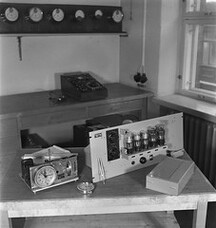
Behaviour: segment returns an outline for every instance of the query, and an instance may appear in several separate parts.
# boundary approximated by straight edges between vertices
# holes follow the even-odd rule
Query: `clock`
[[[57,22],[61,22],[64,18],[64,11],[62,9],[58,8],[54,9],[52,12],[52,16],[53,20]]]
[[[43,13],[41,9],[37,7],[34,7],[30,9],[29,12],[29,17],[33,22],[37,22],[41,21],[43,17]]]
[[[8,7],[5,11],[5,17],[8,21],[13,22],[15,22],[19,17],[19,13],[17,9],[13,7]]]
[[[56,171],[51,165],[47,165],[40,167],[35,173],[34,180],[35,184],[39,187],[42,188],[47,187],[53,184],[56,179],[57,176]]]
[[[114,11],[112,15],[112,18],[114,22],[119,23],[123,20],[124,15],[122,11],[118,9]]]
[[[85,14],[83,10],[78,10],[75,12],[75,16],[76,20],[80,21],[84,19],[85,18]]]

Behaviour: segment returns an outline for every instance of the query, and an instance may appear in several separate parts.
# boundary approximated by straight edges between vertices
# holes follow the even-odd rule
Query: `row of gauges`
[[[14,7],[7,7],[1,15],[1,19],[2,17],[4,21],[12,22],[16,22],[19,18],[19,10]],[[43,18],[44,16],[44,12],[38,7],[33,7],[29,9],[28,14],[26,17],[26,20],[30,20],[35,23],[36,23],[40,22]],[[65,13],[63,9],[59,8],[56,8],[51,11],[51,13],[46,17],[50,20],[52,20],[56,22],[61,22],[63,21],[65,17]],[[123,19],[124,16],[122,11],[119,9],[115,9],[110,17],[116,23],[120,23]],[[73,16],[77,21],[81,21],[85,19],[86,16],[84,11],[80,9],[79,9],[77,10],[76,10]],[[102,18],[104,15],[103,11],[97,8],[94,12],[94,18],[98,19],[98,20]]]

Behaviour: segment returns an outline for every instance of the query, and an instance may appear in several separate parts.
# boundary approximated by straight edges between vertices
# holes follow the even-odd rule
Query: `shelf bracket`
[[[17,36],[18,46],[19,60],[22,61],[22,44],[21,39],[22,37],[21,36]]]

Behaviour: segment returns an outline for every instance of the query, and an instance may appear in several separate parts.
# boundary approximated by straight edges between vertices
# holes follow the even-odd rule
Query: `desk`
[[[4,221],[8,222],[9,227],[10,218],[21,217],[59,216],[75,215],[100,214],[127,213],[182,210],[194,210],[194,217],[193,221],[194,227],[204,228],[206,219],[207,208],[208,202],[216,202],[216,191],[197,167],[195,167],[195,172],[183,191],[179,196],[171,196],[156,192],[145,188],[145,176],[155,167],[152,166],[129,173],[107,180],[106,184],[100,183],[96,183],[96,188],[91,196],[84,196],[78,191],[76,187],[79,182],[91,180],[90,171],[87,167],[80,167],[80,180],[77,182],[67,184],[33,194],[23,182],[18,175],[20,171],[20,157],[17,157],[7,175],[1,183],[1,195],[0,208],[2,216],[4,216]],[[187,155],[183,159],[190,159]]]
[[[148,92],[117,83],[104,84],[108,90],[108,97],[104,99],[86,102],[78,102],[71,99],[67,99],[60,103],[55,103],[49,99],[52,92],[58,93],[60,91],[48,91],[13,95],[0,97],[0,165],[4,167],[3,172],[5,172],[10,166],[16,155],[16,150],[21,148],[21,136],[20,131],[26,129],[37,127],[63,123],[72,121],[85,120],[104,115],[120,113],[124,113],[132,111],[140,111],[140,119],[147,119],[147,103],[149,97],[153,96],[152,92]],[[7,160],[5,163],[1,162],[3,156]],[[4,173],[0,173],[0,175],[4,175]]]

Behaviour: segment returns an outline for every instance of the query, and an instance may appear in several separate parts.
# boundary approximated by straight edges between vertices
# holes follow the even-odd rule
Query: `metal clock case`
[[[21,165],[22,171],[21,177],[25,183],[29,186],[31,190],[35,193],[39,191],[43,190],[67,183],[78,180],[78,173],[77,154],[71,154],[71,156],[69,157],[54,160],[42,163],[43,164],[35,164],[33,160],[34,159],[25,159],[21,161]]]

